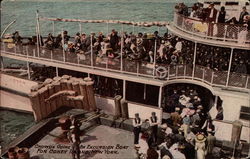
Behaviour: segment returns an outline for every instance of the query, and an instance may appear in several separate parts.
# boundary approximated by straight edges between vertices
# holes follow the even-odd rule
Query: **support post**
[[[93,35],[91,33],[91,65],[93,68]]]
[[[176,68],[176,73],[175,71],[176,80],[178,77],[178,67],[179,69],[178,65],[173,66]]]
[[[53,30],[53,36],[55,36],[55,23],[56,22],[52,21],[52,25],[53,29],[52,32]]]
[[[122,31],[122,35],[124,31],[124,27],[122,23],[121,25]]]
[[[184,70],[184,80],[186,76],[186,71],[187,65],[185,63]]]
[[[109,22],[107,22],[107,38],[109,34]]]
[[[83,24],[79,23],[79,28],[80,36],[82,33],[82,25]]]
[[[58,67],[56,67],[56,76],[58,77],[59,76]]]
[[[28,79],[31,79],[30,72],[30,68],[28,60],[26,63],[27,63],[27,67]]]
[[[214,71],[212,71],[211,84],[213,84],[214,78]]]
[[[124,35],[123,35],[123,27],[122,27],[122,34],[121,34],[121,59],[120,60],[122,61],[120,62],[120,70],[123,71],[123,46],[124,46]],[[122,25],[123,26],[123,25]]]
[[[28,46],[26,44],[26,48],[25,46],[27,56],[30,56],[27,54],[29,54],[28,50]]]
[[[1,69],[2,70],[4,70],[4,63],[3,56],[0,56]]]
[[[126,99],[126,80],[123,80],[123,99],[127,100]]]
[[[108,62],[109,58],[107,58],[106,61],[106,73],[108,70]]]
[[[53,59],[53,55],[52,50],[50,51],[51,57],[51,62]]]
[[[203,68],[202,80],[204,81],[205,79],[205,68]]]
[[[159,91],[158,105],[159,108],[161,108],[162,100],[162,86],[160,86]]]
[[[248,86],[249,76],[247,76],[245,87],[247,90]]]
[[[40,26],[39,19],[39,12],[38,9],[36,13],[37,25],[37,33],[38,37],[37,35],[38,41],[39,46],[41,46],[42,43],[41,42],[42,39],[41,38]],[[39,53],[40,53],[40,52],[39,51]],[[39,55],[38,54],[38,56],[39,56]]]
[[[193,60],[194,58],[193,62],[193,66],[192,75],[192,80],[194,77],[195,69],[196,59],[197,47],[197,43],[195,40],[195,44],[194,55]]]
[[[143,93],[143,99],[146,100],[146,96],[147,86],[148,85],[144,84],[144,93],[143,91],[144,95]]]
[[[170,78],[170,66],[168,66],[168,72],[167,70],[168,74],[167,80],[171,79]]]
[[[157,39],[155,39],[154,52],[154,57],[153,70],[153,76],[155,79],[155,75],[156,63],[156,57],[157,47],[156,49],[157,45]]]
[[[230,60],[229,63],[228,72],[227,76],[226,87],[228,87],[229,80],[231,68],[233,55],[234,48],[231,48]]]
[[[78,56],[77,57],[77,64],[80,65],[80,60]]]
[[[218,98],[217,94],[215,97],[214,106],[215,107],[217,107]]]
[[[139,76],[139,62],[136,62],[137,68],[137,73],[136,71],[137,74],[135,75]]]
[[[65,51],[64,46],[65,44],[64,39],[64,35],[63,28],[61,32],[62,37],[62,41],[63,55],[63,61],[66,62]]]

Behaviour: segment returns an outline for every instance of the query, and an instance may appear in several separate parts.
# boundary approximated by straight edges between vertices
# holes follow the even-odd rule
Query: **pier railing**
[[[55,64],[57,63],[74,66],[87,68],[95,70],[100,70],[106,72],[112,72],[130,75],[134,76],[150,78],[155,79],[160,79],[164,81],[183,79],[202,82],[212,86],[224,87],[228,87],[238,89],[250,89],[250,76],[246,74],[241,74],[230,72],[230,74],[226,71],[216,71],[206,67],[198,65],[175,65],[156,64],[155,66],[151,63],[142,61],[130,60],[123,58],[118,58],[98,57],[97,55],[88,53],[84,54],[66,52],[64,55],[62,49],[55,49],[51,50],[44,48],[39,48],[35,45],[17,45],[1,42],[1,56],[14,55],[18,60],[18,57],[22,57],[29,61],[29,59],[35,59],[41,61],[40,64],[43,64],[43,61],[50,62]]]
[[[206,39],[209,39],[223,41],[228,41],[237,43],[242,44],[250,44],[250,32],[247,28],[247,26],[242,25],[238,24],[218,23],[212,23],[206,22],[201,20],[188,17],[185,16],[175,12],[174,16],[174,20],[173,22],[175,27],[176,27],[184,32],[189,33],[190,35]]]

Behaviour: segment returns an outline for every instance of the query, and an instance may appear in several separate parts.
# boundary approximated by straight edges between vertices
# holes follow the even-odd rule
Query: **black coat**
[[[219,14],[218,19],[218,23],[225,23],[225,19],[226,13],[225,11],[220,11]]]
[[[239,22],[241,24],[243,24],[243,20],[244,16],[250,14],[247,12],[242,12],[240,13]]]
[[[193,145],[189,143],[185,142],[184,144],[185,148],[184,148],[183,152],[186,158],[187,159],[194,159],[195,157],[195,149]]]

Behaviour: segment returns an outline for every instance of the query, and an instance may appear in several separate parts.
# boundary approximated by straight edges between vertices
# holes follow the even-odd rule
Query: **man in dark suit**
[[[244,7],[243,6],[242,11],[240,14],[239,21],[238,20],[239,24],[243,24],[244,22],[244,16],[248,15],[250,14],[246,11],[246,7]]]
[[[214,7],[214,5],[212,2],[209,7],[208,9],[207,7],[207,12],[206,21],[208,24],[208,36],[213,36],[213,29],[215,21],[216,21],[217,11]]]
[[[133,129],[134,133],[134,141],[135,147],[138,147],[139,139],[139,135],[141,131],[141,127],[142,123],[141,118],[140,119],[138,112],[137,114],[136,112],[135,117],[133,121],[133,123],[134,131]]]
[[[159,123],[155,112],[152,112],[152,115],[149,120],[151,129],[152,131],[153,143],[156,143],[157,141],[157,137],[158,125]]]

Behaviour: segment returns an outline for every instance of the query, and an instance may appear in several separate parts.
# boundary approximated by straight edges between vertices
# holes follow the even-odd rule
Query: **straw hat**
[[[204,106],[200,105],[196,108],[201,109],[203,109],[203,107]]]
[[[183,144],[178,144],[178,149],[185,149],[185,145]]]
[[[164,159],[172,159],[167,155],[165,155],[161,158]]]
[[[202,142],[206,141],[206,138],[203,134],[199,133],[196,135],[195,141],[198,142]]]
[[[168,127],[166,123],[165,123],[161,125],[162,130],[163,129],[167,129],[167,127]]]

